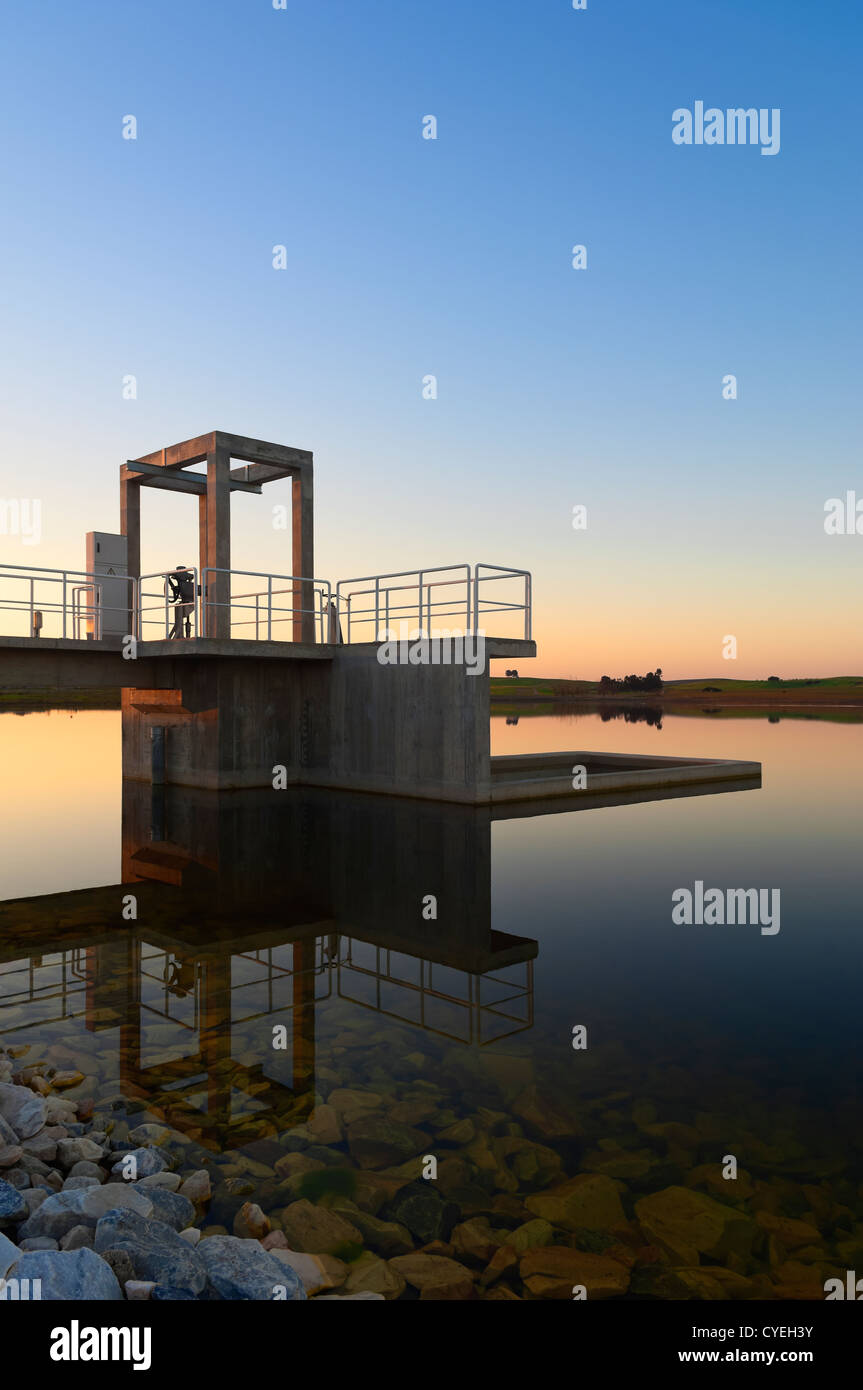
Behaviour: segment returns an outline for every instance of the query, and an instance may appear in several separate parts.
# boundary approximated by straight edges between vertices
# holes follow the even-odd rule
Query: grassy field
[[[491,701],[513,706],[522,703],[575,703],[601,701],[615,704],[686,705],[710,706],[759,705],[783,706],[822,705],[863,706],[863,675],[824,678],[793,678],[776,681],[760,680],[737,680],[715,677],[666,682],[661,691],[601,691],[597,681],[525,677],[521,678],[491,677]]]

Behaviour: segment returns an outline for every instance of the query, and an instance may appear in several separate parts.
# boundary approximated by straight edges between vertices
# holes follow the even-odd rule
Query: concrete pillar
[[[292,477],[292,574],[309,580],[314,577],[313,482],[313,476],[310,469],[303,468]],[[314,591],[312,583],[294,584],[293,611],[293,641],[313,643],[315,639]]]
[[[227,449],[218,446],[214,453],[207,455],[207,489],[206,498],[207,564],[211,570],[229,571],[231,563],[230,524],[230,457]],[[226,573],[211,573],[208,577],[208,593],[205,608],[207,637],[230,637],[230,576]]]
[[[120,483],[121,505],[120,532],[127,540],[127,575],[136,580],[140,577],[141,556],[140,551],[141,520],[140,515],[140,484],[123,466],[121,470]],[[127,633],[132,634],[136,631],[134,607],[130,606]],[[134,587],[130,585],[130,593],[134,593]]]

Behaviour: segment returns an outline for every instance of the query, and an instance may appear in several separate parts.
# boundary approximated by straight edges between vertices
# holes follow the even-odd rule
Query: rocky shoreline
[[[81,1072],[27,1060],[27,1046],[0,1051],[0,1280],[39,1281],[42,1300],[517,1300],[590,1298],[731,1300],[822,1299],[825,1278],[840,1277],[863,1253],[863,1194],[844,1184],[842,1204],[824,1179],[740,1173],[732,1184],[703,1155],[718,1145],[704,1116],[693,1124],[659,1123],[653,1103],[635,1100],[627,1123],[607,1098],[579,1141],[582,1157],[574,1162],[573,1119],[554,1110],[513,1058],[499,1110],[478,1102],[474,1114],[459,1116],[442,1105],[438,1086],[419,1077],[394,1085],[341,1087],[333,1076],[303,1122],[245,1145],[245,1151],[216,1155],[110,1086],[89,1083]],[[427,1156],[436,1155],[436,1177],[422,1177]]]

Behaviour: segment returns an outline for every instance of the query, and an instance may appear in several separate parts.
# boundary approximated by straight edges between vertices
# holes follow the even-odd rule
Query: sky
[[[853,0],[591,1],[578,12],[565,0],[284,0],[85,0],[7,1],[0,12],[4,75],[0,98],[0,498],[41,503],[41,539],[0,533],[0,564],[83,568],[85,532],[119,530],[118,467],[123,461],[217,428],[315,452],[317,575],[328,579],[477,561],[531,570],[538,655],[520,673],[588,678],[656,668],[671,677],[860,674],[860,595],[863,535],[826,535],[825,503],[863,489],[856,405],[860,393],[861,209],[858,99],[863,13]],[[672,113],[696,104],[781,111],[780,152],[766,157],[758,146],[675,144]],[[289,532],[273,528],[272,507],[290,499],[286,482],[257,497],[234,495],[233,567],[289,574]],[[198,562],[195,499],[144,491],[144,570]],[[573,269],[573,246],[587,247],[587,268]],[[737,377],[737,399],[723,399],[726,376]],[[426,117],[436,117],[437,139],[422,138]],[[586,529],[573,529],[575,506],[586,508]],[[136,139],[122,138],[127,116],[136,118]]]

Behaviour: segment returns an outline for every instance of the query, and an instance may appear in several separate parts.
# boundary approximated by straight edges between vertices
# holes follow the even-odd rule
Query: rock
[[[234,1216],[233,1225],[233,1234],[238,1237],[260,1240],[270,1232],[271,1224],[268,1218],[257,1204],[246,1202]]]
[[[194,1203],[203,1203],[211,1199],[211,1185],[210,1176],[207,1170],[201,1169],[190,1174],[182,1183],[179,1189],[180,1195],[184,1196]]]
[[[149,1217],[153,1210],[152,1202],[142,1194],[116,1184],[55,1193],[47,1198],[20,1228],[19,1234],[25,1237],[46,1235],[59,1240],[76,1225],[94,1226],[112,1209],[124,1209],[143,1218]]]
[[[512,1112],[528,1126],[549,1138],[574,1137],[578,1131],[575,1122],[571,1117],[556,1109],[547,1101],[538,1096],[536,1086],[532,1084],[518,1096],[512,1105]]]
[[[145,1301],[150,1300],[153,1289],[156,1287],[154,1281],[148,1281],[128,1280],[124,1286],[124,1290],[127,1301]]]
[[[23,1157],[24,1151],[20,1146],[7,1145],[0,1149],[0,1170],[4,1170],[12,1167],[19,1163],[20,1159]]]
[[[52,1087],[56,1090],[69,1089],[82,1083],[85,1079],[84,1075],[79,1071],[58,1071],[50,1078]]]
[[[629,1286],[630,1272],[627,1267],[608,1257],[561,1246],[547,1246],[528,1251],[521,1259],[519,1269],[520,1276],[530,1292],[540,1298],[573,1300],[573,1287],[581,1284],[586,1290],[588,1300],[607,1299],[625,1294]]]
[[[424,1244],[437,1239],[447,1239],[460,1216],[459,1208],[453,1203],[445,1201],[430,1182],[421,1181],[403,1187],[386,1206],[381,1214],[385,1220],[397,1223],[407,1228],[420,1243]]]
[[[193,1249],[198,1245],[202,1237],[200,1229],[193,1227],[188,1227],[180,1230],[178,1233],[183,1240],[185,1240]]]
[[[812,1225],[801,1220],[773,1215],[765,1211],[758,1211],[755,1216],[755,1222],[771,1235],[775,1237],[786,1250],[793,1251],[809,1245],[820,1246],[822,1238],[820,1232]]]
[[[136,1189],[146,1192],[153,1188],[158,1188],[170,1192],[177,1192],[181,1185],[181,1176],[177,1173],[166,1171],[161,1171],[135,1181],[133,1185]]]
[[[64,1250],[73,1250],[81,1248],[93,1248],[95,1232],[95,1228],[83,1225],[77,1225],[60,1238],[60,1248]]]
[[[214,1236],[202,1241],[194,1255],[204,1263],[210,1286],[224,1299],[251,1301],[301,1301],[307,1297],[299,1276],[293,1269],[279,1260],[274,1253],[265,1251],[257,1241],[240,1239],[232,1236]]]
[[[349,1124],[358,1118],[380,1107],[383,1102],[383,1097],[377,1093],[362,1091],[358,1089],[340,1088],[329,1093],[327,1100],[328,1106],[334,1110],[342,1124]]]
[[[165,1126],[154,1123],[143,1123],[130,1131],[128,1137],[132,1144],[143,1146],[161,1146],[173,1138],[173,1131]]]
[[[9,1224],[18,1223],[26,1220],[29,1215],[29,1207],[19,1189],[8,1181],[0,1180],[0,1227]]]
[[[8,1121],[4,1119],[2,1113],[0,1113],[0,1145],[7,1146],[17,1146],[19,1143],[19,1137]]]
[[[378,1113],[373,1113],[356,1118],[347,1127],[347,1139],[352,1158],[361,1169],[378,1169],[396,1166],[420,1154],[428,1147],[430,1140],[418,1130],[397,1123]]]
[[[121,1288],[109,1265],[92,1250],[81,1248],[73,1251],[41,1251],[24,1254],[12,1268],[8,1277],[18,1279],[41,1280],[41,1301],[115,1301],[123,1299]]]
[[[745,1258],[749,1256],[758,1229],[753,1221],[741,1211],[728,1207],[701,1193],[681,1187],[672,1187],[639,1199],[635,1205],[636,1216],[648,1242],[661,1248],[674,1264],[690,1267],[698,1266],[701,1253],[718,1262],[733,1253]]]
[[[54,1095],[43,1100],[44,1109],[44,1122],[48,1125],[64,1125],[75,1122],[77,1112],[75,1104],[67,1099]]]
[[[291,1269],[299,1277],[308,1298],[326,1289],[339,1287],[344,1283],[347,1272],[345,1264],[329,1256],[317,1256],[278,1247],[270,1247],[270,1252],[279,1263]]]
[[[271,1250],[280,1249],[287,1250],[290,1248],[287,1239],[281,1230],[273,1230],[264,1237],[261,1242],[262,1246],[265,1250]]]
[[[500,1277],[517,1269],[519,1256],[513,1245],[508,1244],[498,1248],[480,1278],[480,1286],[489,1287]]]
[[[569,1231],[584,1228],[606,1230],[625,1223],[626,1218],[621,1204],[618,1185],[611,1179],[600,1174],[587,1173],[579,1175],[545,1193],[531,1195],[525,1201],[525,1205],[531,1213]]]
[[[31,1187],[22,1191],[22,1195],[28,1207],[30,1213],[36,1210],[46,1199],[50,1194],[48,1189],[40,1187],[36,1188]]]
[[[13,1243],[9,1238],[0,1231],[0,1278],[5,1278],[8,1271],[12,1264],[16,1262],[20,1257],[21,1252],[18,1246]]]
[[[135,1279],[135,1269],[129,1252],[124,1249],[117,1248],[103,1250],[99,1252],[101,1256],[112,1269],[119,1283],[123,1286],[127,1281]]]
[[[385,1221],[354,1207],[348,1208],[337,1204],[334,1209],[358,1229],[365,1244],[386,1258],[411,1252],[414,1248],[414,1242],[408,1229],[396,1221]]]
[[[47,1103],[44,1098],[38,1095],[26,1087],[0,1082],[0,1114],[18,1139],[29,1139],[41,1130],[46,1122]]]
[[[420,1298],[467,1299],[474,1297],[474,1275],[464,1266],[446,1257],[416,1252],[407,1255],[396,1257],[388,1263],[408,1284],[420,1291]]]
[[[158,1149],[151,1147],[138,1147],[128,1152],[112,1166],[111,1172],[127,1181],[133,1182],[162,1172],[170,1166],[167,1159]]]
[[[550,1223],[540,1218],[536,1218],[521,1225],[508,1234],[507,1243],[513,1247],[518,1254],[524,1254],[527,1250],[549,1245],[553,1241],[554,1230]]]
[[[359,1292],[350,1294],[332,1294],[320,1295],[316,1301],[383,1301],[383,1295],[371,1292]]]
[[[38,1250],[56,1250],[60,1248],[57,1241],[47,1237],[33,1237],[19,1241],[19,1245],[22,1252]]]
[[[369,1252],[364,1252],[351,1266],[345,1287],[347,1293],[370,1292],[381,1294],[386,1300],[398,1299],[405,1289],[405,1279],[399,1272],[384,1260]]]
[[[151,1201],[153,1208],[153,1219],[163,1222],[179,1232],[189,1226],[195,1220],[195,1207],[190,1200],[179,1193],[174,1193],[162,1187],[143,1189],[143,1194]]]
[[[501,1243],[492,1231],[487,1218],[477,1217],[453,1227],[450,1240],[458,1257],[484,1265],[491,1260]]]
[[[82,1175],[78,1176],[70,1176],[65,1179],[62,1184],[62,1191],[68,1191],[79,1190],[100,1186],[100,1181],[97,1177]],[[103,1174],[103,1178],[107,1176]]]
[[[325,1104],[315,1107],[307,1121],[306,1128],[317,1143],[325,1145],[338,1144],[342,1141],[342,1131],[337,1112],[333,1106]]]
[[[207,1271],[198,1250],[191,1249],[170,1226],[161,1221],[146,1219],[134,1211],[109,1211],[100,1219],[96,1228],[95,1251],[122,1250],[128,1252],[133,1268],[132,1277],[162,1284],[194,1294],[202,1293],[207,1281]]]
[[[105,1182],[107,1178],[106,1172],[100,1165],[89,1160],[79,1160],[69,1170],[66,1180],[78,1177],[89,1177],[99,1184]]]
[[[62,1168],[69,1170],[80,1162],[85,1161],[96,1163],[103,1157],[103,1148],[85,1137],[59,1140],[57,1147],[57,1161]]]
[[[362,1244],[362,1236],[358,1228],[336,1212],[326,1208],[315,1206],[307,1200],[301,1200],[293,1203],[284,1210],[282,1224],[285,1235],[293,1248],[303,1253],[318,1254],[332,1254],[345,1245]]]
[[[19,1191],[24,1191],[30,1187],[30,1175],[21,1167],[6,1170],[5,1181],[12,1187]]]
[[[462,1147],[472,1142],[476,1136],[476,1128],[471,1118],[465,1118],[439,1131],[437,1137],[438,1141],[446,1144]]]

